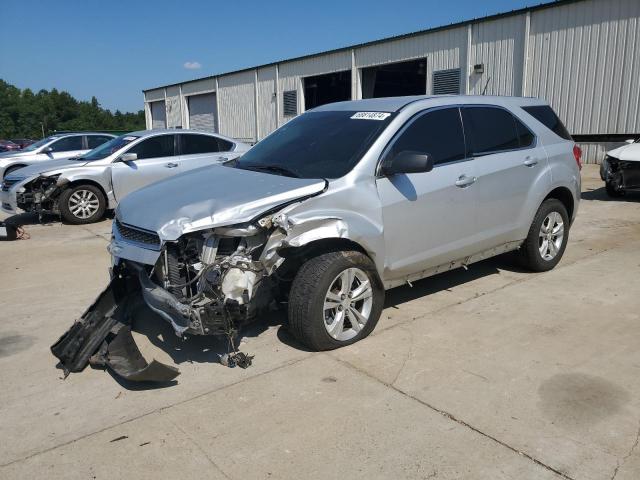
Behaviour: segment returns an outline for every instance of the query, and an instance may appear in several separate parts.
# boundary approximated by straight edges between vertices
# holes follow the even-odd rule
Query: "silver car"
[[[126,357],[133,349],[129,331],[132,321],[121,307],[138,298],[172,326],[177,335],[228,335],[233,351],[224,360],[246,365],[250,359],[233,348],[234,333],[264,309],[287,301],[289,327],[295,338],[313,350],[331,350],[363,339],[374,329],[383,308],[385,290],[513,250],[531,271],[548,271],[561,260],[580,198],[580,151],[549,106],[538,99],[477,96],[422,96],[343,102],[321,106],[294,119],[263,140],[232,165],[185,174],[134,192],[119,205],[113,225],[111,284],[86,313],[51,349],[68,371],[80,371],[99,344],[98,358],[128,379],[168,379],[177,375],[175,369]],[[119,332],[111,343],[106,333],[114,328]]]
[[[32,144],[19,151],[0,153],[0,181],[11,173],[26,166],[46,161],[64,159],[84,154],[91,150],[116,137],[113,135],[104,133],[80,132],[75,133],[57,134],[46,138]]]
[[[116,138],[85,154],[69,159],[46,162],[23,168],[6,176],[0,190],[1,209],[7,213],[17,213],[21,211],[58,213],[68,222],[74,224],[86,224],[100,220],[106,210],[115,209],[118,203],[131,192],[149,184],[187,171],[235,159],[249,149],[248,145],[220,135],[188,130],[149,130],[129,133]]]

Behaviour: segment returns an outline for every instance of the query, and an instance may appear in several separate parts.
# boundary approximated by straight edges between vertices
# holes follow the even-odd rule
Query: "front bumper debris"
[[[179,369],[153,360],[150,364],[144,359],[131,334],[132,319],[128,314],[129,308],[140,294],[134,283],[115,275],[110,284],[98,297],[82,316],[51,348],[52,353],[60,361],[59,366],[64,372],[65,379],[71,372],[80,372],[89,364],[95,367],[108,368],[124,379],[132,381],[159,382],[169,382],[179,375]]]

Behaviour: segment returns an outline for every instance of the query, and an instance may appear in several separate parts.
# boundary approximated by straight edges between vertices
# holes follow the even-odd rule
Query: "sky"
[[[111,110],[136,111],[142,108],[144,89],[211,75],[439,26],[544,3],[548,0],[321,0],[275,1],[135,0],[48,0],[0,0],[0,78],[20,88],[66,90],[78,99],[87,100],[95,95],[102,106]]]

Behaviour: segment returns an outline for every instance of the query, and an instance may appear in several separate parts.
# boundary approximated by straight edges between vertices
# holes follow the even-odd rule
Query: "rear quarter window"
[[[543,105],[539,106],[532,106],[522,107],[523,110],[535,118],[563,139],[572,140],[571,136],[562,122],[550,106]]]

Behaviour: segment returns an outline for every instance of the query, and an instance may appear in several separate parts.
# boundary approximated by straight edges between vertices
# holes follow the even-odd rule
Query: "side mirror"
[[[405,173],[423,173],[431,171],[434,165],[433,157],[431,155],[413,151],[403,151],[399,153],[389,161],[385,161],[382,167],[382,174],[388,176]]]
[[[50,146],[46,147],[42,150],[42,153],[48,154],[53,152],[54,151],[52,147]]]
[[[118,157],[116,161],[119,162],[125,162],[123,163],[132,162],[136,160],[137,160],[137,154],[135,153],[125,153]]]

